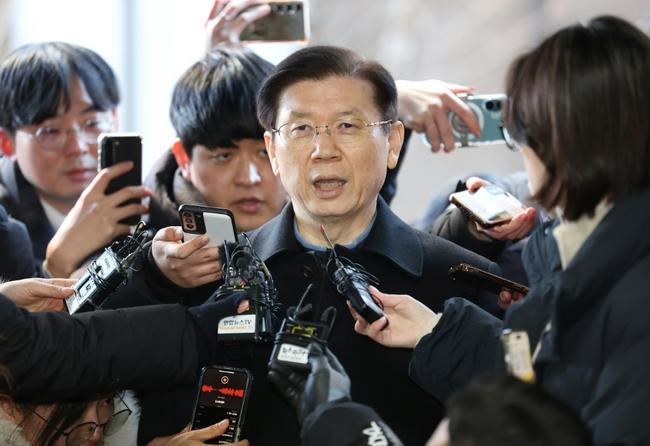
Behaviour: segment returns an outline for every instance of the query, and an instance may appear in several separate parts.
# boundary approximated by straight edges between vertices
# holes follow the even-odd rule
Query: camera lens
[[[485,108],[489,111],[499,111],[501,108],[501,102],[497,100],[491,100],[485,102]]]

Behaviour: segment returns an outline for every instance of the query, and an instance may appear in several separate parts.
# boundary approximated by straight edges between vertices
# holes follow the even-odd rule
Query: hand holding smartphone
[[[452,112],[449,113],[449,120],[453,135],[458,145],[463,147],[496,144],[504,144],[502,111],[506,97],[504,94],[491,94],[487,95],[473,95],[459,96],[467,105],[478,120],[481,131],[480,137],[471,133],[461,117]]]
[[[182,204],[178,210],[182,228],[184,242],[206,234],[210,240],[207,246],[219,246],[225,242],[236,242],[237,238],[234,217],[232,213],[229,209],[196,205]]]
[[[132,169],[111,181],[106,188],[105,194],[109,195],[127,186],[137,186],[142,184],[142,139],[140,135],[131,133],[101,133],[98,139],[99,149],[99,170],[109,167],[124,161],[132,161],[134,165]],[[119,221],[123,224],[134,225],[138,223],[141,217],[138,215],[134,215]],[[138,204],[141,201],[137,199],[128,200],[121,204],[122,206],[134,203]]]
[[[516,216],[527,209],[523,204],[512,195],[495,185],[492,184],[481,187],[474,192],[468,191],[464,191],[455,193],[450,196],[450,201],[458,207],[481,226],[486,229],[509,222]]]
[[[498,294],[503,287],[514,292],[522,293],[524,295],[528,293],[529,289],[527,286],[518,283],[475,267],[466,263],[462,263],[450,268],[448,272],[450,278],[467,284],[476,286],[487,291]]]
[[[301,0],[295,1],[266,1],[262,0],[246,8],[242,13],[243,15],[249,9],[258,7],[261,4],[268,4],[271,9],[270,13],[254,21],[244,28],[239,37],[241,41],[254,42],[307,42],[309,39],[309,17],[307,3]]]
[[[253,379],[252,375],[248,370],[222,366],[211,366],[203,368],[199,382],[196,401],[192,417],[191,430],[196,430],[210,426],[224,419],[229,419],[230,423],[226,432],[215,439],[205,442],[209,444],[225,444],[239,441],[244,420],[248,401]]]

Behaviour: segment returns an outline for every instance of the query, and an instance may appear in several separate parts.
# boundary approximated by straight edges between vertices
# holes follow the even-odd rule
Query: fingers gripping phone
[[[205,442],[209,444],[224,444],[236,442],[239,440],[244,420],[253,378],[251,373],[247,370],[222,366],[211,366],[203,368],[199,382],[197,397],[192,417],[191,430],[201,429],[212,425],[224,419],[229,419],[230,423],[226,432],[219,437]]]
[[[471,133],[463,121],[459,116],[452,112],[448,115],[453,134],[456,140],[462,147],[495,144],[504,144],[502,111],[506,97],[504,94],[491,94],[489,95],[473,95],[459,96],[468,106],[477,119],[481,130],[481,135],[477,136]]]
[[[450,195],[450,201],[458,207],[472,219],[484,228],[488,229],[501,224],[509,222],[517,215],[526,210],[526,207],[518,200],[514,196],[495,185],[486,185],[473,192],[467,191],[458,192]]]
[[[191,240],[202,235],[207,234],[210,240],[207,246],[221,246],[225,241],[230,242],[236,242],[237,238],[237,234],[233,214],[229,209],[194,205],[183,204],[178,208],[182,228],[184,241]]]
[[[99,149],[99,170],[109,167],[124,161],[132,161],[134,165],[132,169],[120,176],[111,180],[104,192],[109,195],[127,186],[139,186],[142,182],[142,139],[140,135],[131,133],[101,133],[98,139]],[[137,214],[120,220],[121,224],[135,225],[140,221],[141,217]],[[139,199],[128,200],[121,204],[122,206],[134,203],[141,203]]]
[[[261,4],[268,4],[272,11],[267,15],[249,24],[242,32],[240,36],[240,41],[259,42],[306,42],[309,38],[309,17],[307,3],[302,1],[259,1],[246,9],[256,8]]]
[[[503,288],[526,295],[530,289],[526,286],[518,283],[475,267],[465,263],[461,263],[449,269],[448,274],[451,279],[479,287],[481,289],[497,294]]]

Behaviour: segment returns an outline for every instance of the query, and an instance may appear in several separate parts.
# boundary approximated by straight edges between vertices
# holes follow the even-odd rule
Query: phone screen
[[[231,421],[226,432],[222,435],[208,443],[213,444],[224,444],[238,441],[252,377],[248,370],[219,367],[211,367],[204,370],[199,386],[199,392],[192,422],[192,431],[210,426],[226,418]]]
[[[469,212],[470,216],[486,228],[510,221],[512,218],[526,209],[524,205],[513,196],[495,185],[489,185],[480,188],[474,192],[465,191],[453,194],[452,193],[451,200],[454,204]]]

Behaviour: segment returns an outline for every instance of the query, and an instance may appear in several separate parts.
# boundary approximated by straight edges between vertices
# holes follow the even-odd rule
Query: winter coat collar
[[[585,241],[566,268],[560,275],[557,285],[557,295],[562,297],[556,300],[553,324],[558,330],[560,337],[562,328],[570,325],[584,315],[587,310],[605,299],[611,289],[629,269],[644,257],[650,254],[650,234],[647,229],[650,225],[650,189],[618,201]]]
[[[423,270],[423,248],[416,232],[396,215],[392,211],[382,198],[378,196],[376,220],[368,236],[357,248],[359,250],[373,252],[382,256],[398,267],[416,277],[421,277]],[[260,228],[250,234],[251,239],[255,244],[255,248],[259,256],[265,261],[285,251],[300,251],[303,249],[296,239],[293,231],[294,211],[290,203],[285,206],[280,214]]]
[[[613,205],[609,202],[603,201],[595,208],[593,216],[585,215],[574,222],[564,221],[553,229],[553,234],[557,244],[563,269],[568,265],[584,242],[598,225],[609,211]]]

